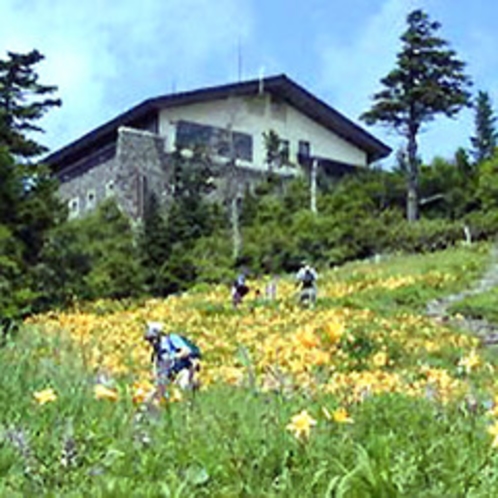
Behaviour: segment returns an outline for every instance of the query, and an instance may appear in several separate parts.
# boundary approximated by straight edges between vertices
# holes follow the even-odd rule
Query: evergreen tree
[[[151,193],[147,198],[145,208],[142,227],[139,237],[139,245],[141,258],[141,262],[145,276],[145,282],[147,289],[151,294],[160,296],[165,294],[163,280],[160,274],[160,269],[170,256],[171,250],[171,243],[164,211],[164,207],[160,205],[159,201],[155,193]]]
[[[281,139],[279,135],[272,128],[267,132],[262,132],[266,154],[265,161],[268,166],[268,172],[272,173],[275,168],[280,168],[285,165],[290,165],[289,152],[289,146],[287,141]]]
[[[213,182],[215,174],[213,165],[208,155],[196,150],[191,158],[184,158],[178,152],[172,157],[173,171],[173,201],[169,207],[167,216],[168,222],[168,232],[172,244],[178,242],[189,243],[198,238],[209,234],[213,229],[212,223],[213,205],[206,197],[216,188]]]
[[[495,126],[496,118],[494,114],[490,97],[488,93],[484,91],[479,91],[475,103],[475,136],[471,138],[473,149],[472,154],[476,163],[478,164],[492,157],[497,144],[497,134]]]
[[[465,106],[470,106],[470,96],[468,89],[471,83],[469,78],[464,73],[465,64],[457,58],[454,50],[448,48],[448,43],[435,35],[441,26],[439,22],[431,21],[428,15],[421,10],[414,10],[407,17],[408,28],[401,36],[402,48],[397,57],[397,66],[380,81],[384,88],[373,96],[374,103],[371,109],[360,117],[368,124],[382,123],[393,128],[407,139],[407,219],[412,222],[418,218],[418,173],[419,161],[417,157],[418,144],[417,139],[423,125],[433,120],[438,113],[452,118]]]
[[[6,60],[0,59],[0,146],[6,147],[9,152],[19,158],[31,158],[44,153],[48,149],[29,137],[30,133],[44,131],[35,124],[52,107],[61,105],[61,100],[47,97],[57,90],[56,86],[41,85],[38,81],[38,75],[35,70],[35,66],[45,58],[38,50],[33,50],[25,54],[9,52]]]
[[[214,167],[208,154],[203,149],[193,151],[192,157],[186,157],[179,153],[175,153],[171,159],[173,172],[172,185],[172,198],[166,210],[166,227],[164,231],[166,238],[162,240],[163,247],[168,248],[167,258],[158,270],[155,279],[155,292],[164,295],[186,289],[197,277],[196,265],[191,252],[198,240],[215,233],[221,228],[220,210],[213,199],[208,199],[209,195],[215,188],[214,180],[215,174]]]
[[[85,282],[89,291],[88,299],[105,298],[117,298],[136,297],[143,293],[143,274],[134,232],[129,218],[121,212],[114,200],[108,200],[100,205],[96,211],[78,222],[81,232],[85,234],[82,243],[82,247],[90,259],[91,265],[90,272],[85,277]]]

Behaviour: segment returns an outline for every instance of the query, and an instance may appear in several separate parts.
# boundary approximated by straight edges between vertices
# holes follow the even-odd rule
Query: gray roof
[[[183,92],[174,93],[149,99],[128,110],[69,144],[47,156],[44,160],[56,171],[65,165],[74,162],[87,154],[88,150],[97,148],[115,140],[118,128],[122,126],[136,126],[163,108],[173,107],[225,98],[232,96],[239,96],[256,95],[261,89],[286,101],[301,112],[343,138],[366,152],[369,163],[389,155],[392,149],[365,130],[296,83],[284,74],[265,78]]]

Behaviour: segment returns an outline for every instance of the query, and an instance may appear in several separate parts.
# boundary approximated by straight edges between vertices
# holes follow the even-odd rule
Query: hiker
[[[297,285],[301,286],[299,297],[299,301],[301,305],[310,304],[315,304],[317,295],[317,288],[316,283],[318,276],[316,270],[312,267],[311,267],[305,260],[296,275]]]
[[[167,385],[174,383],[183,389],[188,389],[195,390],[200,386],[196,375],[200,370],[200,366],[201,352],[197,346],[184,336],[176,333],[165,333],[163,324],[159,322],[148,322],[146,328],[144,339],[149,342],[152,348],[151,360],[154,365],[157,390],[155,394],[161,398],[166,395],[166,389]]]
[[[236,309],[242,302],[244,296],[248,294],[249,290],[250,290],[246,283],[246,276],[245,272],[241,272],[237,277],[234,282],[231,289],[232,303]]]

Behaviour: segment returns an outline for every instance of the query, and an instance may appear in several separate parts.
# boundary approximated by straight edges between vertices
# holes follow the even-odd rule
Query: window
[[[233,137],[236,157],[240,159],[252,162],[253,153],[252,146],[252,136],[247,134],[234,132]]]
[[[308,141],[300,140],[298,144],[298,155],[302,157],[310,157],[311,153],[311,147],[309,142]]]
[[[89,210],[94,209],[96,205],[96,193],[94,189],[87,191],[86,202],[86,209]]]
[[[177,126],[176,137],[176,148],[181,150],[185,148],[190,149],[194,149],[200,146],[206,148],[208,152],[214,153],[223,157],[230,157],[230,135],[227,129],[185,121],[179,121]],[[236,158],[251,162],[253,158],[253,143],[251,135],[244,133],[233,131],[231,135]]]
[[[74,218],[78,216],[79,212],[79,198],[75,198],[71,199],[68,203],[69,213],[69,218]]]
[[[114,194],[114,182],[115,181],[111,180],[106,184],[105,189],[105,197],[108,198],[113,196]]]
[[[284,139],[280,140],[280,152],[283,162],[289,162],[290,152],[290,145],[289,140],[282,140]]]

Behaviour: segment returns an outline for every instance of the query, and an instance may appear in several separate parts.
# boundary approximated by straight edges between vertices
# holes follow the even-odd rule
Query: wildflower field
[[[320,274],[318,303],[314,309],[302,309],[296,304],[294,283],[290,277],[279,280],[276,300],[268,300],[251,292],[239,310],[231,309],[228,287],[202,285],[181,296],[136,302],[96,302],[77,306],[72,310],[31,317],[0,351],[3,374],[0,381],[0,496],[184,497],[201,496],[391,497],[498,496],[498,385],[495,379],[496,362],[491,351],[482,349],[477,338],[424,314],[428,301],[468,287],[483,273],[489,261],[489,245],[474,245],[421,256],[396,256],[380,262],[357,262]],[[143,403],[152,386],[150,352],[142,338],[146,321],[163,321],[168,330],[180,331],[195,341],[203,351],[200,391],[188,394],[171,388],[167,399],[150,406]],[[265,278],[249,282],[252,290],[265,287]]]

